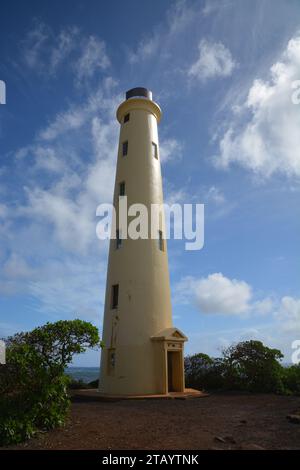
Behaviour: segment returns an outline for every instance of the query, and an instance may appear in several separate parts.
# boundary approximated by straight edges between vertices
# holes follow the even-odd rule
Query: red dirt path
[[[272,449],[300,449],[300,425],[291,423],[285,417],[300,409],[300,398],[269,395],[216,394],[208,397],[183,400],[131,400],[112,402],[73,402],[69,420],[65,427],[48,433],[42,434],[26,443],[9,448],[20,449],[144,449],[150,450],[161,449],[253,449],[257,448]]]

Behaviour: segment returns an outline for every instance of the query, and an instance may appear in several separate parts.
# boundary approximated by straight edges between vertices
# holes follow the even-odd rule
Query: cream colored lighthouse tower
[[[164,229],[164,216],[161,217],[157,237],[145,239],[123,239],[118,222],[118,210],[119,198],[126,196],[128,207],[136,203],[144,203],[150,214],[151,204],[163,204],[163,196],[157,125],[161,117],[161,109],[152,99],[152,93],[144,88],[135,88],[126,92],[126,100],[118,107],[117,118],[120,124],[120,135],[114,195],[114,204],[117,216],[116,238],[110,240],[103,331],[103,347],[101,357],[99,391],[104,394],[117,395],[166,394],[173,391],[184,392],[183,345],[186,338],[181,331],[173,327],[172,319],[167,250]]]

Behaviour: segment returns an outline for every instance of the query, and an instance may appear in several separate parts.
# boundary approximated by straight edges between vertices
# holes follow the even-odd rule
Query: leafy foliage
[[[65,368],[71,361],[74,355],[83,352],[89,347],[99,346],[100,342],[97,328],[89,323],[80,320],[60,321],[54,323],[48,323],[29,332],[19,333],[7,339],[6,344],[6,352],[7,364],[0,366],[0,446],[20,442],[32,436],[40,429],[50,429],[63,424],[66,418],[70,403],[67,391],[67,386],[70,379],[64,373]]]
[[[222,387],[222,360],[210,358],[207,354],[199,353],[192,356],[188,356],[185,360],[185,368],[186,382],[189,387],[198,388],[217,389]]]
[[[73,378],[70,378],[70,382],[68,385],[68,389],[74,390],[83,389],[89,389],[93,388],[97,389],[99,386],[99,379],[94,380],[89,382],[85,382],[81,379],[77,380]]]
[[[282,353],[277,349],[273,349],[269,348],[259,341],[252,340],[238,343],[222,351],[222,358],[211,358],[204,354],[198,354],[185,358],[186,382],[187,386],[203,389],[212,390],[236,390],[252,392],[295,393],[300,393],[300,365],[287,367],[283,367],[279,362],[283,357]]]
[[[284,368],[283,372],[282,377],[283,382],[285,391],[290,394],[299,394],[300,396],[300,364],[296,365],[292,365],[288,367]]]
[[[233,388],[245,390],[253,392],[279,392],[283,391],[281,376],[282,367],[278,360],[282,359],[283,355],[279,350],[269,348],[259,341],[249,341],[241,342],[236,345],[231,346],[223,351],[225,370],[224,379],[228,388]]]

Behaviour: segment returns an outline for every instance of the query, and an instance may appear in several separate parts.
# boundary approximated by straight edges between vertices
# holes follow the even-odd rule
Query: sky
[[[255,339],[282,350],[286,361],[291,361],[292,342],[300,339],[299,239],[300,219],[300,100],[292,100],[300,73],[300,0],[199,0],[109,1],[52,0],[19,2],[12,0],[1,2],[0,31],[0,79],[6,83],[6,105],[0,105],[0,337],[60,319],[80,318],[91,322],[101,329],[102,325],[108,244],[96,238],[96,208],[101,203],[111,202],[114,182],[119,126],[115,116],[116,108],[124,99],[125,91],[138,85],[151,89],[163,112],[159,132],[165,202],[205,204],[205,242],[202,251],[186,251],[182,240],[169,240],[168,248],[174,324],[188,336],[186,354],[202,352],[215,356],[233,342]],[[98,366],[100,351],[90,351],[74,360],[76,366]]]

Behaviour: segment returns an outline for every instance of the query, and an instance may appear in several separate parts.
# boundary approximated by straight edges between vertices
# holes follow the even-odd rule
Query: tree
[[[283,370],[283,381],[286,393],[293,393],[299,395],[300,395],[300,363],[298,364],[291,365],[288,367],[284,367]]]
[[[6,347],[8,348],[26,344],[33,347],[35,351],[39,354],[47,367],[58,366],[65,367],[71,362],[73,355],[83,352],[88,348],[98,345],[100,341],[97,328],[88,322],[77,319],[69,321],[58,321],[54,323],[47,323],[46,325],[36,328],[30,332],[22,332],[10,337],[6,341]]]
[[[269,348],[259,341],[251,340],[233,345],[223,351],[226,374],[225,372],[225,383],[228,388],[247,390],[253,392],[279,392],[283,391],[282,376],[282,365],[277,361],[283,358],[283,354],[277,349],[273,349]]]
[[[222,387],[222,368],[223,364],[221,359],[216,358],[212,358],[208,355],[201,353],[196,354],[185,358],[185,370],[186,382],[187,386],[200,389],[217,389]]]
[[[221,358],[213,358],[201,353],[185,358],[185,363],[186,381],[187,385],[195,388],[211,390],[215,389],[256,392],[289,393],[300,393],[300,366],[292,366],[288,368],[283,367],[279,361],[283,358],[283,354],[277,349],[273,349],[266,346],[260,341],[251,340],[232,345],[228,348],[223,350]]]
[[[0,365],[0,412],[1,416],[0,429],[0,445],[19,442],[31,436],[40,428],[49,429],[63,424],[67,415],[70,403],[67,393],[68,378],[64,372],[65,368],[72,360],[74,354],[83,353],[87,348],[101,345],[97,328],[89,323],[81,320],[73,320],[71,321],[59,321],[55,323],[48,323],[29,332],[22,332],[6,339],[6,353],[7,365]]]

